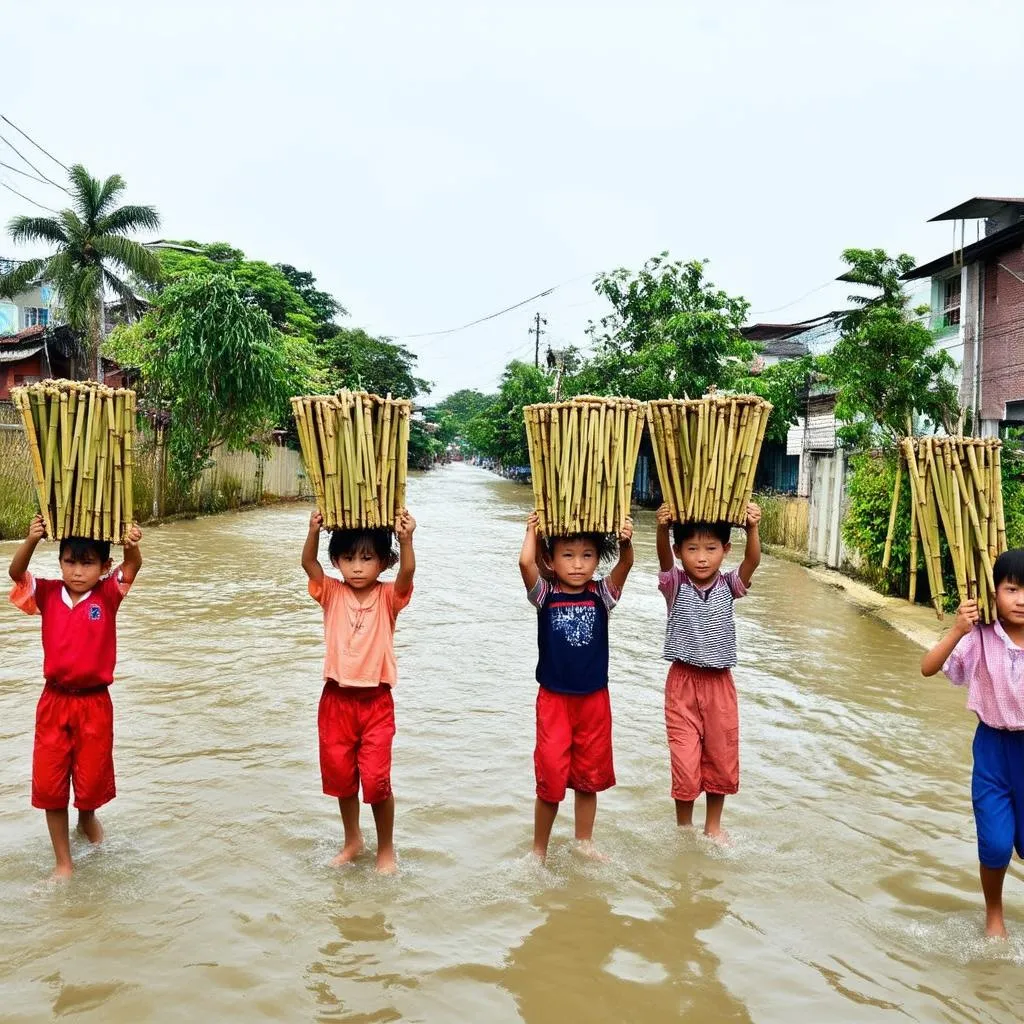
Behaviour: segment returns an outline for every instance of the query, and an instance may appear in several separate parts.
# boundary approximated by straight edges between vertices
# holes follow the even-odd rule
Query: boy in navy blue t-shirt
[[[567,788],[575,790],[575,835],[581,853],[593,857],[592,835],[597,805],[597,793],[615,785],[611,739],[611,716],[608,689],[608,622],[633,563],[632,522],[627,518],[618,537],[619,560],[605,578],[593,580],[601,558],[615,553],[614,537],[588,533],[544,542],[543,554],[554,579],[550,583],[539,574],[537,539],[538,515],[530,514],[518,565],[531,603],[537,608],[539,657],[536,676],[539,686],[536,708],[537,733],[534,757],[537,789],[533,852],[542,862],[546,857],[551,830]]]

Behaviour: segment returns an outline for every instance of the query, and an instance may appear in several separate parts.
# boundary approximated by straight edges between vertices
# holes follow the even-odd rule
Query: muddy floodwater
[[[144,569],[119,615],[119,665],[114,690],[119,797],[102,814],[109,840],[96,851],[74,846],[79,869],[69,885],[45,883],[52,862],[42,814],[28,806],[32,724],[42,671],[37,623],[7,606],[0,631],[0,1015],[4,1022],[330,1021],[514,1022],[749,1021],[763,1022],[1018,1021],[1024,1014],[1024,888],[1016,863],[1007,880],[1009,944],[984,942],[969,792],[972,722],[961,691],[918,675],[920,650],[791,564],[765,558],[749,597],[739,604],[742,783],[725,808],[734,846],[724,851],[674,826],[662,710],[664,601],[657,592],[653,515],[637,516],[637,564],[612,622],[612,691],[617,788],[601,796],[595,837],[612,859],[607,866],[581,861],[571,851],[571,813],[559,816],[547,870],[530,862],[535,616],[525,600],[515,563],[531,492],[473,467],[451,466],[410,481],[409,504],[418,519],[416,592],[397,632],[399,675],[394,775],[400,877],[377,878],[370,857],[340,872],[327,866],[341,838],[337,805],[320,792],[316,737],[323,627],[298,561],[310,507],[289,505],[147,529]],[[43,544],[31,568],[55,573],[55,548]]]

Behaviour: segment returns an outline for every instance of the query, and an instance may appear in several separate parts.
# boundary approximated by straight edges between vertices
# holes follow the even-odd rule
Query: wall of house
[[[1024,400],[1024,280],[1024,250],[1022,246],[986,261],[984,272],[984,295],[982,315],[982,362],[981,379],[983,420],[998,421],[1005,419],[1007,403]]]
[[[50,309],[53,299],[52,287],[42,285],[30,289],[18,295],[12,300],[0,300],[0,336],[13,334],[22,330],[27,326],[35,326],[25,323],[25,308]]]
[[[44,377],[42,362],[42,352],[33,356],[11,363],[0,363],[0,401],[8,401],[10,397],[10,388],[27,383],[31,383]]]

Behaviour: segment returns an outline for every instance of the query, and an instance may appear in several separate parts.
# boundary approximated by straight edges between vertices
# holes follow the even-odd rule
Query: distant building
[[[39,326],[44,327],[48,326],[51,320],[51,308],[54,298],[53,288],[44,283],[39,283],[11,299],[0,298],[0,336],[10,336],[26,329]],[[18,265],[19,261],[0,258],[0,273],[7,273]]]
[[[960,401],[965,407],[980,410],[981,433],[986,436],[998,436],[1001,425],[1024,423],[1024,198],[975,197],[930,219],[954,222],[954,246],[959,233],[959,245],[946,255],[917,267],[904,276],[907,281],[930,280],[931,325],[939,342],[960,365]],[[966,245],[967,221],[975,221],[975,241]]]

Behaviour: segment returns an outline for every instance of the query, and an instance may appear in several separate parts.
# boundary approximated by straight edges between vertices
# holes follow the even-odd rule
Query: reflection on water
[[[1011,1021],[1019,1018],[1024,915],[1016,866],[1007,887],[1012,943],[994,946],[982,940],[969,795],[971,722],[959,692],[918,675],[918,650],[789,564],[765,560],[749,598],[738,604],[743,780],[725,812],[735,846],[724,851],[674,827],[662,717],[664,601],[656,591],[652,515],[638,514],[637,564],[612,623],[612,693],[618,787],[601,797],[596,836],[612,859],[607,866],[580,861],[570,851],[571,813],[559,817],[547,870],[530,860],[535,626],[515,567],[530,491],[470,467],[454,466],[412,480],[409,501],[419,520],[417,594],[399,624],[395,783],[400,878],[378,879],[371,860],[338,872],[326,866],[341,836],[336,806],[319,792],[315,722],[322,627],[298,562],[309,509],[289,506],[151,528],[144,539],[145,568],[120,615],[116,753],[120,796],[105,812],[109,841],[102,850],[76,849],[80,868],[72,884],[55,889],[43,881],[51,859],[42,816],[27,805],[32,726],[40,669],[38,623],[6,610],[0,638],[0,956],[5,1021],[404,1021],[837,1021]],[[43,546],[32,568],[53,573],[55,549]]]

